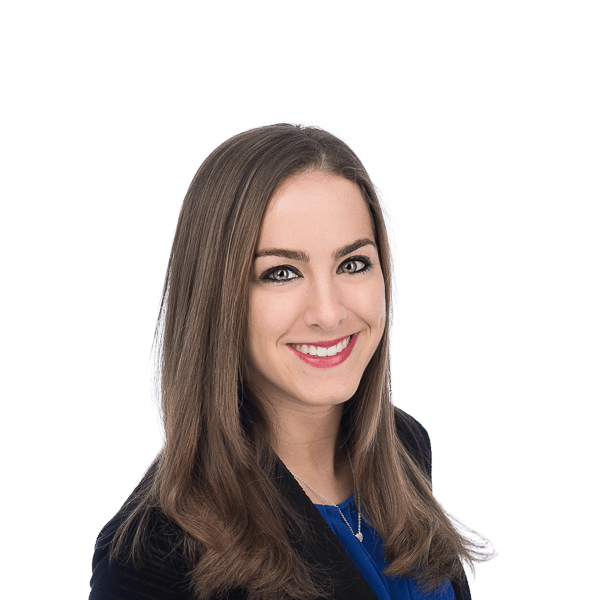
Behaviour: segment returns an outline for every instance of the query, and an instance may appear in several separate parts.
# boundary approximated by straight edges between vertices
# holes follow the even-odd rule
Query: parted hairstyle
[[[373,184],[358,157],[343,141],[321,129],[284,124],[256,128],[234,136],[216,149],[199,168],[184,199],[171,252],[155,336],[165,439],[164,447],[156,459],[150,484],[141,491],[135,506],[113,540],[111,556],[123,553],[135,561],[143,554],[149,512],[158,509],[181,529],[181,546],[194,565],[191,584],[200,600],[233,588],[245,588],[252,599],[313,598],[321,592],[316,579],[291,546],[288,535],[289,507],[268,476],[275,459],[269,444],[269,425],[251,389],[244,389],[249,283],[263,215],[276,190],[291,176],[316,170],[341,176],[357,185],[370,211],[384,281],[388,319],[382,338],[343,414],[343,431],[352,456],[364,514],[384,542],[389,575],[416,576],[428,589],[463,572],[459,563],[481,559],[480,547],[460,533],[432,495],[429,480],[411,458],[396,435],[390,391],[389,354],[389,316],[391,281],[390,251],[382,212]]]

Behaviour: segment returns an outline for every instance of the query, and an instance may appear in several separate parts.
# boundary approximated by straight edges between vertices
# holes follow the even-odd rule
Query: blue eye
[[[372,267],[372,262],[368,257],[362,256],[358,256],[356,257],[352,257],[343,262],[339,267],[338,272],[343,273],[354,275],[355,274],[365,273],[369,271]]]
[[[300,273],[294,268],[290,266],[286,265],[284,266],[280,266],[270,269],[261,275],[259,279],[272,282],[288,282],[301,277]]]

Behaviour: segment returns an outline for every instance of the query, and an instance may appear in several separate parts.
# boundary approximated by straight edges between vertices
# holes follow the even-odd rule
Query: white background
[[[600,23],[597,2],[570,1],[261,2],[120,2],[7,2],[0,11],[1,109],[2,405],[3,516],[2,587],[7,598],[86,598],[95,535],[123,502],[161,446],[160,425],[151,392],[150,346],[176,218],[189,182],[206,155],[231,135],[255,126],[285,121],[320,126],[343,138],[361,157],[382,195],[393,237],[396,280],[393,349],[394,402],[426,425],[434,443],[434,492],[449,512],[493,541],[499,557],[480,566],[471,584],[474,600],[600,598],[597,582],[597,437],[600,343],[600,181]]]

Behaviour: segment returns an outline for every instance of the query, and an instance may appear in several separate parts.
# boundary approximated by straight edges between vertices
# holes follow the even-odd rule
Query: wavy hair
[[[323,593],[316,579],[291,546],[288,535],[289,507],[268,476],[274,458],[269,446],[268,425],[250,391],[244,390],[245,350],[250,275],[261,224],[270,199],[281,184],[291,176],[315,170],[342,176],[358,186],[370,211],[384,279],[388,318],[381,342],[364,373],[358,389],[344,411],[343,422],[366,517],[383,539],[389,574],[418,577],[428,588],[462,572],[459,562],[477,560],[477,547],[458,531],[432,495],[428,477],[417,467],[396,435],[393,406],[390,397],[389,342],[391,259],[384,220],[374,187],[360,160],[345,143],[322,129],[280,124],[250,130],[230,138],[213,152],[199,168],[184,199],[171,252],[155,336],[165,439],[147,486],[140,491],[135,506],[113,541],[112,556],[124,550],[133,557],[143,549],[149,512],[158,508],[183,531],[181,545],[193,564],[192,584],[200,600],[233,588],[245,588],[252,599],[313,598]]]

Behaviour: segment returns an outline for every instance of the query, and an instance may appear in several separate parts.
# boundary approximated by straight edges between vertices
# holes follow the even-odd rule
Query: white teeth
[[[290,344],[294,349],[303,354],[308,354],[312,356],[324,357],[329,356],[334,356],[340,353],[347,347],[351,340],[352,336],[349,336],[336,345],[330,346],[329,348],[321,347],[317,347],[313,345],[301,344],[303,345]]]

